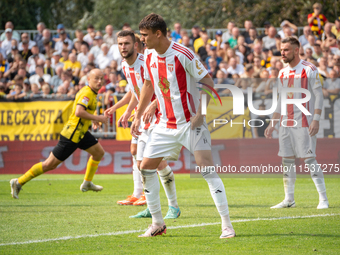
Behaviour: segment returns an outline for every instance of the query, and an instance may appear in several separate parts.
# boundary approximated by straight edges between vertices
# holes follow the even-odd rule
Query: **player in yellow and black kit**
[[[84,181],[79,188],[84,192],[89,190],[100,191],[104,188],[102,186],[92,184],[93,177],[104,154],[103,148],[88,130],[88,129],[92,121],[95,126],[99,127],[99,122],[106,123],[108,122],[108,117],[103,115],[97,116],[93,114],[96,108],[97,98],[96,100],[97,94],[103,83],[104,77],[103,73],[98,69],[93,69],[88,76],[89,86],[82,88],[77,94],[75,99],[71,116],[61,132],[59,142],[45,161],[36,164],[22,176],[17,179],[13,179],[10,181],[12,197],[17,199],[22,186],[23,185],[32,179],[46,172],[54,169],[65,160],[78,148],[87,151],[91,156],[88,161]]]

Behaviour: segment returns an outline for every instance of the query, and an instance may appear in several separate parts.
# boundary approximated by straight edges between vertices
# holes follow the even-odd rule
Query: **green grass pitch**
[[[175,175],[178,200],[182,214],[177,220],[166,220],[167,234],[151,238],[140,238],[136,237],[151,224],[151,219],[130,219],[128,215],[134,215],[146,207],[120,206],[115,202],[132,193],[133,184],[131,175],[96,175],[93,182],[104,187],[103,191],[98,193],[92,192],[82,193],[79,189],[83,175],[57,175],[45,174],[25,185],[17,200],[11,199],[9,181],[14,175],[0,175],[0,254],[207,254],[340,254],[340,178],[326,178],[326,186],[331,208],[317,211],[318,195],[311,178],[298,178],[295,187],[295,199],[297,208],[275,210],[268,208],[284,199],[282,178],[223,178],[226,189],[231,219],[237,235],[235,238],[223,240],[218,238],[221,233],[220,218],[212,199],[206,182],[201,178],[192,178],[188,175]],[[167,202],[164,191],[161,186],[161,200],[163,217],[167,210]]]

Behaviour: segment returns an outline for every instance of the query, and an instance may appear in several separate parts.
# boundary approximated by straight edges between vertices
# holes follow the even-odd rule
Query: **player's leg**
[[[85,192],[89,190],[97,191],[101,191],[103,188],[102,186],[96,185],[92,183],[93,178],[98,168],[98,166],[101,160],[105,153],[104,149],[102,147],[94,137],[88,132],[86,132],[83,138],[80,142],[78,146],[81,149],[86,151],[91,155],[87,163],[87,165],[83,183],[81,184],[80,189],[81,191]]]
[[[231,238],[236,236],[236,235],[230,220],[228,205],[227,199],[223,182],[215,171],[211,171],[211,166],[213,166],[213,162],[212,157],[211,150],[195,150],[194,153],[196,164],[201,167],[205,167],[203,168],[207,171],[201,171],[202,175],[208,184],[212,198],[221,217],[222,223],[222,233],[220,238]]]
[[[160,186],[157,174],[157,168],[161,162],[165,157],[173,160],[177,160],[181,148],[181,144],[177,142],[175,136],[176,130],[170,130],[157,125],[150,135],[144,151],[144,156],[140,166],[140,168],[143,180],[143,185],[148,207],[152,216],[152,223],[148,230],[142,235],[139,237],[149,237],[161,234],[166,232],[166,226],[165,226],[161,211],[161,207],[159,194]]]
[[[305,164],[308,168],[313,181],[319,194],[319,203],[317,207],[317,209],[325,209],[329,208],[329,204],[328,199],[326,194],[326,190],[323,172],[321,168],[316,160],[314,156],[309,158],[305,158],[304,160]]]
[[[287,208],[291,208],[295,207],[294,193],[296,177],[295,157],[283,157],[282,159],[283,171],[283,179],[285,196],[284,200],[280,203],[270,208],[274,209]]]
[[[48,157],[44,162],[40,162],[34,165],[23,175],[17,179],[13,179],[10,181],[11,191],[12,197],[18,199],[18,195],[21,189],[21,187],[32,179],[48,171],[55,169],[58,165],[69,157],[77,148],[77,144],[76,144],[61,136],[58,143]]]
[[[295,155],[295,149],[294,151],[295,144],[293,143],[294,139],[291,139],[293,135],[291,132],[291,128],[280,127],[279,132],[279,151],[278,155],[282,158],[282,163],[284,172],[283,173],[283,178],[285,197],[283,201],[276,205],[271,207],[272,209],[291,208],[295,207],[294,194],[294,190],[296,178]]]
[[[210,133],[205,123],[201,126],[197,127],[193,130],[191,130],[191,125],[188,124],[187,131],[181,139],[183,141],[183,145],[189,149],[194,155],[196,163],[199,167],[203,167],[206,171],[201,171],[202,175],[208,184],[210,192],[219,213],[221,217],[222,223],[222,233],[220,238],[231,238],[236,236],[236,235],[230,220],[229,213],[228,204],[226,195],[224,185],[222,181],[216,172],[212,170],[213,160],[211,150],[211,140]]]
[[[132,195],[128,195],[126,199],[121,200],[117,201],[117,204],[122,205],[132,205],[142,197],[143,191],[142,181],[140,172],[137,166],[137,162],[138,138],[133,137],[131,141],[130,150],[132,157],[133,164],[132,168],[134,188],[133,193]],[[144,198],[144,200],[144,205],[146,202]]]
[[[159,180],[157,174],[157,168],[163,158],[162,157],[158,158],[143,158],[140,166],[143,182],[144,191],[147,202],[148,207],[152,216],[152,224],[146,232],[139,237],[149,237],[164,233],[166,233],[166,227],[162,215],[161,211],[160,198],[159,194],[160,188]]]
[[[181,213],[180,209],[179,209],[177,201],[176,188],[174,174],[172,170],[168,164],[166,160],[162,160],[157,169],[161,182],[166,194],[168,200],[168,204],[169,208],[167,213],[164,219],[174,219],[179,217]]]

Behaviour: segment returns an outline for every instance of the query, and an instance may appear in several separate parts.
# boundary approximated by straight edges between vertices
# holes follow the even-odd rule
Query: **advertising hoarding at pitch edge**
[[[293,88],[289,87],[287,88],[281,88],[281,115],[287,115],[287,105],[295,105],[303,114],[308,115],[312,114],[302,105],[308,102],[311,98],[311,94],[309,90],[302,88]],[[233,115],[244,115],[244,95],[241,89],[233,85],[216,85],[215,88],[229,89],[232,95],[233,99]],[[266,110],[258,110],[254,108],[253,103],[253,92],[251,87],[247,87],[247,100],[248,107],[251,113],[258,115],[269,115],[275,112],[278,105],[277,87],[272,88],[272,99],[273,99],[271,108]],[[201,111],[202,115],[207,115],[207,94],[202,94],[201,107]],[[217,125],[223,125],[228,123],[228,120],[224,119],[214,119],[213,123],[214,127]],[[291,93],[301,93],[305,95],[305,97],[299,99],[297,98],[286,98]],[[294,120],[290,120],[286,119],[282,121],[281,125],[284,127],[287,121],[293,121],[295,127],[298,123]],[[216,90],[209,86],[207,87],[215,93],[219,100],[222,107],[221,100]],[[257,119],[252,119],[248,121],[248,126],[253,127],[250,123]],[[280,119],[275,120],[271,118],[272,126],[274,121],[280,121]],[[211,93],[208,93],[215,103],[216,103]],[[207,92],[209,92],[205,89],[201,89]],[[207,86],[204,83],[203,86]],[[239,122],[234,124],[240,124]]]

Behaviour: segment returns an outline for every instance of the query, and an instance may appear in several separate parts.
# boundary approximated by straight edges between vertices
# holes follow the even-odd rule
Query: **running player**
[[[199,93],[196,87],[196,81],[201,81],[209,86],[213,86],[213,80],[192,51],[178,43],[169,41],[166,36],[166,23],[160,15],[152,13],[142,19],[139,25],[141,40],[146,44],[145,61],[144,83],[134,121],[131,127],[131,133],[135,136],[140,135],[139,127],[141,122],[141,118],[154,93],[156,94],[161,115],[160,121],[150,135],[146,146],[140,168],[143,179],[143,185],[148,206],[152,215],[152,223],[149,228],[141,237],[150,237],[166,233],[166,228],[161,211],[159,192],[160,188],[156,169],[163,159],[177,160],[182,146],[184,146],[193,153],[198,166],[205,167],[206,171],[202,175],[208,183],[211,194],[222,219],[222,234],[219,238],[230,238],[236,236],[230,220],[227,200],[223,183],[215,171],[211,171],[213,164],[211,150],[211,141],[209,132],[199,104]]]
[[[78,92],[74,101],[72,112],[69,119],[60,134],[60,140],[47,159],[43,162],[38,163],[34,165],[23,175],[17,179],[12,179],[10,182],[12,197],[18,199],[18,195],[23,185],[32,179],[46,172],[54,169],[65,160],[78,148],[87,151],[91,156],[88,161],[84,180],[79,189],[84,192],[90,190],[97,191],[101,191],[103,187],[92,183],[92,180],[100,162],[104,154],[103,148],[88,130],[92,120],[95,126],[100,126],[99,122],[104,123],[108,123],[108,117],[103,115],[98,116],[93,114],[95,113],[97,102],[97,94],[103,83],[104,79],[103,73],[98,69],[93,69],[88,76],[89,86],[84,87]]]
[[[325,209],[329,207],[323,173],[318,167],[316,159],[316,135],[319,130],[319,122],[323,104],[323,98],[322,87],[317,69],[314,65],[299,58],[299,52],[300,42],[294,37],[288,37],[281,41],[281,53],[283,61],[288,64],[286,68],[282,69],[279,74],[279,89],[290,87],[307,89],[311,94],[311,98],[309,102],[302,105],[313,115],[306,115],[293,104],[288,104],[286,109],[287,115],[281,115],[281,92],[278,101],[278,106],[272,117],[274,123],[269,125],[265,131],[265,136],[270,139],[276,124],[280,119],[279,140],[279,154],[282,158],[282,163],[289,171],[284,172],[283,182],[284,182],[285,199],[280,203],[272,207],[274,209],[295,207],[294,193],[294,189],[296,177],[295,164],[295,158],[303,158],[305,165],[309,170],[314,183],[319,194],[319,203],[316,209]],[[295,98],[301,99],[306,96],[301,93],[288,93],[286,97],[290,99]],[[283,121],[285,126],[282,125]]]
[[[138,43],[136,41],[134,33],[128,30],[119,32],[117,36],[119,51],[123,58],[122,67],[124,74],[128,81],[128,85],[132,94],[131,100],[125,112],[118,122],[118,126],[122,122],[123,127],[127,127],[127,121],[131,115],[131,113],[137,105],[140,98],[140,91],[142,88],[144,81],[144,56],[138,53],[137,50]],[[157,170],[166,193],[168,199],[169,207],[168,214],[164,217],[168,219],[178,218],[180,214],[180,210],[178,206],[177,201],[175,182],[173,173],[170,167],[168,166],[167,161],[162,161]],[[138,137],[137,156],[137,164],[139,165],[143,157],[144,148],[149,136],[158,120],[157,116],[155,112],[156,101],[155,100],[149,108],[153,115],[149,124],[141,123],[142,134]],[[147,209],[131,217],[137,218],[152,217],[148,207]],[[137,170],[140,175],[139,168],[134,169],[134,177]],[[141,178],[138,174],[138,181],[141,183]]]

